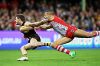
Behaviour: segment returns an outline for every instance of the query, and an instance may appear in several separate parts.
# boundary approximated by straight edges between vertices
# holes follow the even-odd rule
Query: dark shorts
[[[29,43],[31,42],[29,41],[33,38],[40,42],[41,41],[40,37],[36,34],[34,35],[33,35],[27,38],[29,39],[28,42]]]

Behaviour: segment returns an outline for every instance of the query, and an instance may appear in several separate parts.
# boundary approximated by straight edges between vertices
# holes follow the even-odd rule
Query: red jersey
[[[70,38],[74,37],[73,36],[73,33],[78,29],[76,27],[66,23],[67,22],[65,22],[60,18],[56,16],[54,16],[54,18],[52,22],[49,23],[53,26],[53,28],[54,30],[64,36],[66,36]]]

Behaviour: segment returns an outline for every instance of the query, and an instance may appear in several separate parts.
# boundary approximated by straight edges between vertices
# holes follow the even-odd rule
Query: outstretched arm
[[[48,22],[48,19],[45,19],[37,22],[31,23],[26,23],[25,26],[37,27],[44,24]]]
[[[26,31],[33,29],[35,28],[25,26],[21,26],[19,30],[23,32]]]
[[[53,27],[51,25],[43,24],[45,25],[41,25],[40,28],[45,29],[49,29]]]

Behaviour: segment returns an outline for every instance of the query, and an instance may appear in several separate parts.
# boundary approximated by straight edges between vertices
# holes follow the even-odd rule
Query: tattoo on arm
[[[36,22],[30,24],[30,26],[37,27],[44,24],[48,22],[48,19],[46,19]]]
[[[52,26],[50,25],[43,24],[45,25],[41,25],[40,28],[44,29],[48,29],[52,28]]]

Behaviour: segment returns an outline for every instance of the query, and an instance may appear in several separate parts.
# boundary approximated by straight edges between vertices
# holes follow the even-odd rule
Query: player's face
[[[16,19],[15,20],[17,25],[21,25],[21,20],[20,19],[16,17]]]
[[[44,18],[47,18],[48,17],[48,13],[46,11],[44,14]]]
[[[51,18],[54,14],[51,12],[45,12],[44,14],[44,18],[50,19],[50,16]]]
[[[44,18],[49,19],[47,20],[52,21],[54,18],[54,14],[51,12],[45,12],[44,14]]]

